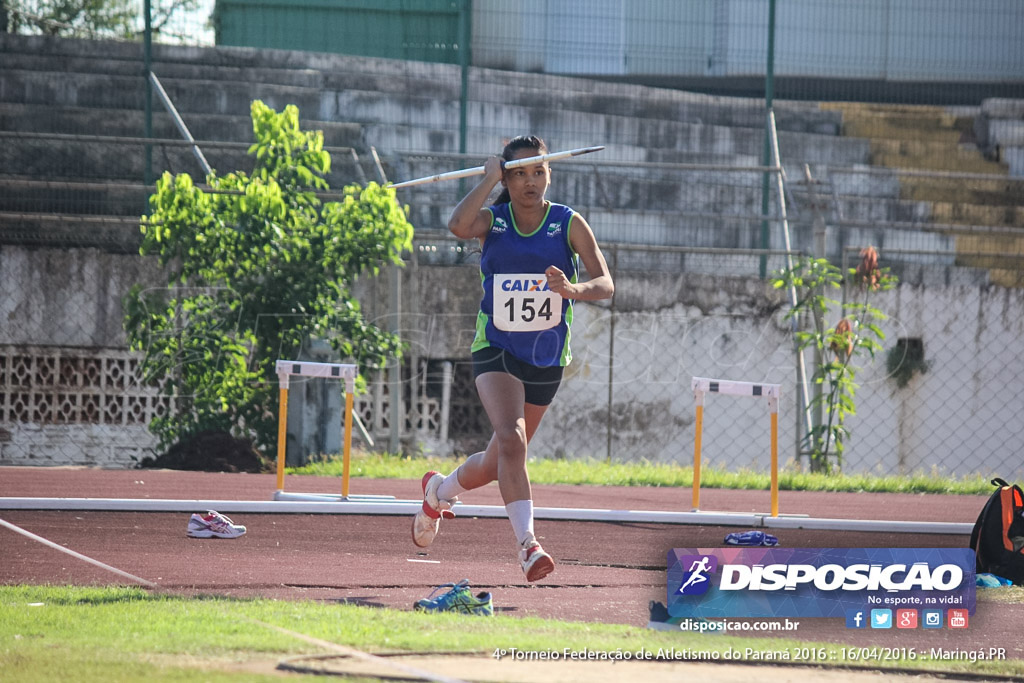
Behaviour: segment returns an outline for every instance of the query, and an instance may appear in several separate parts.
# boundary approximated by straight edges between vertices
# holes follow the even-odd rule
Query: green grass
[[[532,460],[529,465],[530,479],[535,484],[574,484],[581,485],[692,487],[692,468],[671,464],[659,464],[642,461],[631,463],[610,463],[600,460]],[[780,490],[923,493],[989,495],[995,490],[987,479],[979,475],[957,478],[937,472],[916,474],[909,476],[886,476],[837,474],[827,475],[784,469],[778,474]],[[373,453],[354,455],[349,466],[351,477],[417,479],[427,470],[435,469],[447,474],[465,458],[412,457]],[[748,471],[729,472],[704,467],[701,472],[702,488],[767,490],[770,482],[768,474]],[[338,456],[329,456],[302,467],[288,469],[288,473],[341,477],[342,463]]]
[[[176,681],[280,681],[271,669],[283,657],[329,653],[257,623],[261,622],[372,653],[397,652],[457,652],[489,654],[497,648],[515,647],[523,651],[575,650],[655,652],[660,648],[781,650],[802,647],[824,648],[834,654],[830,661],[841,664],[837,645],[778,639],[756,639],[657,631],[627,626],[580,623],[501,616],[485,618],[420,613],[306,601],[288,602],[260,599],[244,600],[214,597],[190,598],[149,594],[140,589],[27,586],[0,586],[0,671],[3,679],[23,682],[69,680],[85,683],[115,680]],[[969,671],[1024,676],[1024,660],[979,663],[918,660],[893,662],[892,666],[949,671]],[[872,663],[871,670],[887,664]]]

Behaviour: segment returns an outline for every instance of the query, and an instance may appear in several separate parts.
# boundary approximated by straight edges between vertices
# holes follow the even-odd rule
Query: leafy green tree
[[[143,5],[139,0],[6,0],[0,3],[0,13],[7,12],[7,30],[11,32],[60,36],[106,36],[125,39],[138,38],[144,24]],[[171,18],[179,13],[193,11],[198,7],[198,0],[155,0],[151,4],[151,23],[154,33],[159,35],[166,27]]]
[[[278,358],[294,358],[311,338],[326,340],[336,350],[339,362],[356,362],[363,372],[384,365],[388,357],[400,354],[400,339],[366,322],[349,289],[358,276],[377,273],[383,264],[401,264],[401,253],[411,247],[412,228],[390,189],[374,184],[345,186],[341,201],[323,202],[318,193],[328,190],[329,154],[323,150],[323,133],[301,131],[297,107],[289,106],[279,114],[256,100],[251,108],[255,142],[248,151],[255,164],[251,174],[240,172],[208,176],[209,191],[197,187],[189,175],[164,173],[150,199],[151,213],[143,217],[141,254],[156,256],[167,271],[167,287],[156,290],[135,286],[125,300],[125,328],[132,348],[145,353],[142,367],[145,378],[174,398],[171,410],[150,425],[164,447],[210,429],[253,438],[258,449],[275,444],[276,377],[273,365]]]
[[[797,346],[801,353],[808,348],[816,349],[822,360],[816,367],[811,381],[822,389],[810,400],[812,412],[819,411],[824,415],[820,423],[810,425],[803,442],[810,455],[810,469],[817,472],[831,472],[835,466],[841,467],[845,443],[850,433],[844,422],[847,417],[855,414],[856,373],[859,368],[853,361],[862,357],[873,359],[886,335],[878,325],[889,316],[869,302],[871,293],[893,289],[898,279],[878,266],[878,254],[872,246],[862,250],[860,264],[846,274],[856,293],[856,299],[842,303],[825,295],[827,291],[841,288],[845,282],[842,270],[824,259],[803,258],[790,269],[782,269],[772,279],[774,288],[795,287],[798,301],[786,314],[786,319],[805,317],[811,321],[811,329],[802,329],[796,332]],[[835,324],[826,323],[828,316],[838,314]]]
[[[120,38],[130,38],[141,8],[135,0],[17,0],[8,3],[9,21],[9,31],[17,33],[36,33],[45,35],[62,36],[89,34],[107,35]]]

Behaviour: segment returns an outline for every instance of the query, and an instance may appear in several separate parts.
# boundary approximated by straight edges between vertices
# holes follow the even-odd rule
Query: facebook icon
[[[866,615],[864,609],[850,609],[846,611],[846,627],[849,628],[861,629],[866,628]]]

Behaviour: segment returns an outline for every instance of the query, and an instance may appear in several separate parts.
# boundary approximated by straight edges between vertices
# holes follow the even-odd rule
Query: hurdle
[[[353,420],[355,379],[358,375],[358,367],[353,364],[324,363],[292,360],[277,360],[275,368],[279,381],[279,404],[276,479],[276,490],[273,500],[291,500],[322,501],[339,500],[338,494],[290,494],[284,492],[284,475],[286,451],[288,411],[288,400],[290,377],[295,376],[344,380],[345,399],[343,441],[343,464],[341,500],[351,500],[357,498],[364,501],[385,500],[394,500],[393,496],[353,496],[349,494],[351,449]]]
[[[706,393],[714,393],[737,396],[750,396],[767,398],[770,412],[771,494],[771,517],[778,517],[778,409],[781,385],[693,377],[692,384],[696,405],[693,477],[692,508],[695,513],[699,509],[702,435],[704,402]]]

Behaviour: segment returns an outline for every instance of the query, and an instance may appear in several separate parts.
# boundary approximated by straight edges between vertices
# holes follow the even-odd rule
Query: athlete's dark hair
[[[531,135],[527,136],[519,136],[512,139],[506,144],[502,152],[502,158],[506,161],[510,161],[514,158],[515,154],[521,150],[527,149],[535,151],[538,155],[547,153],[548,149],[544,140],[536,136]],[[510,202],[510,195],[507,188],[503,188],[497,199],[493,202],[496,205]]]

